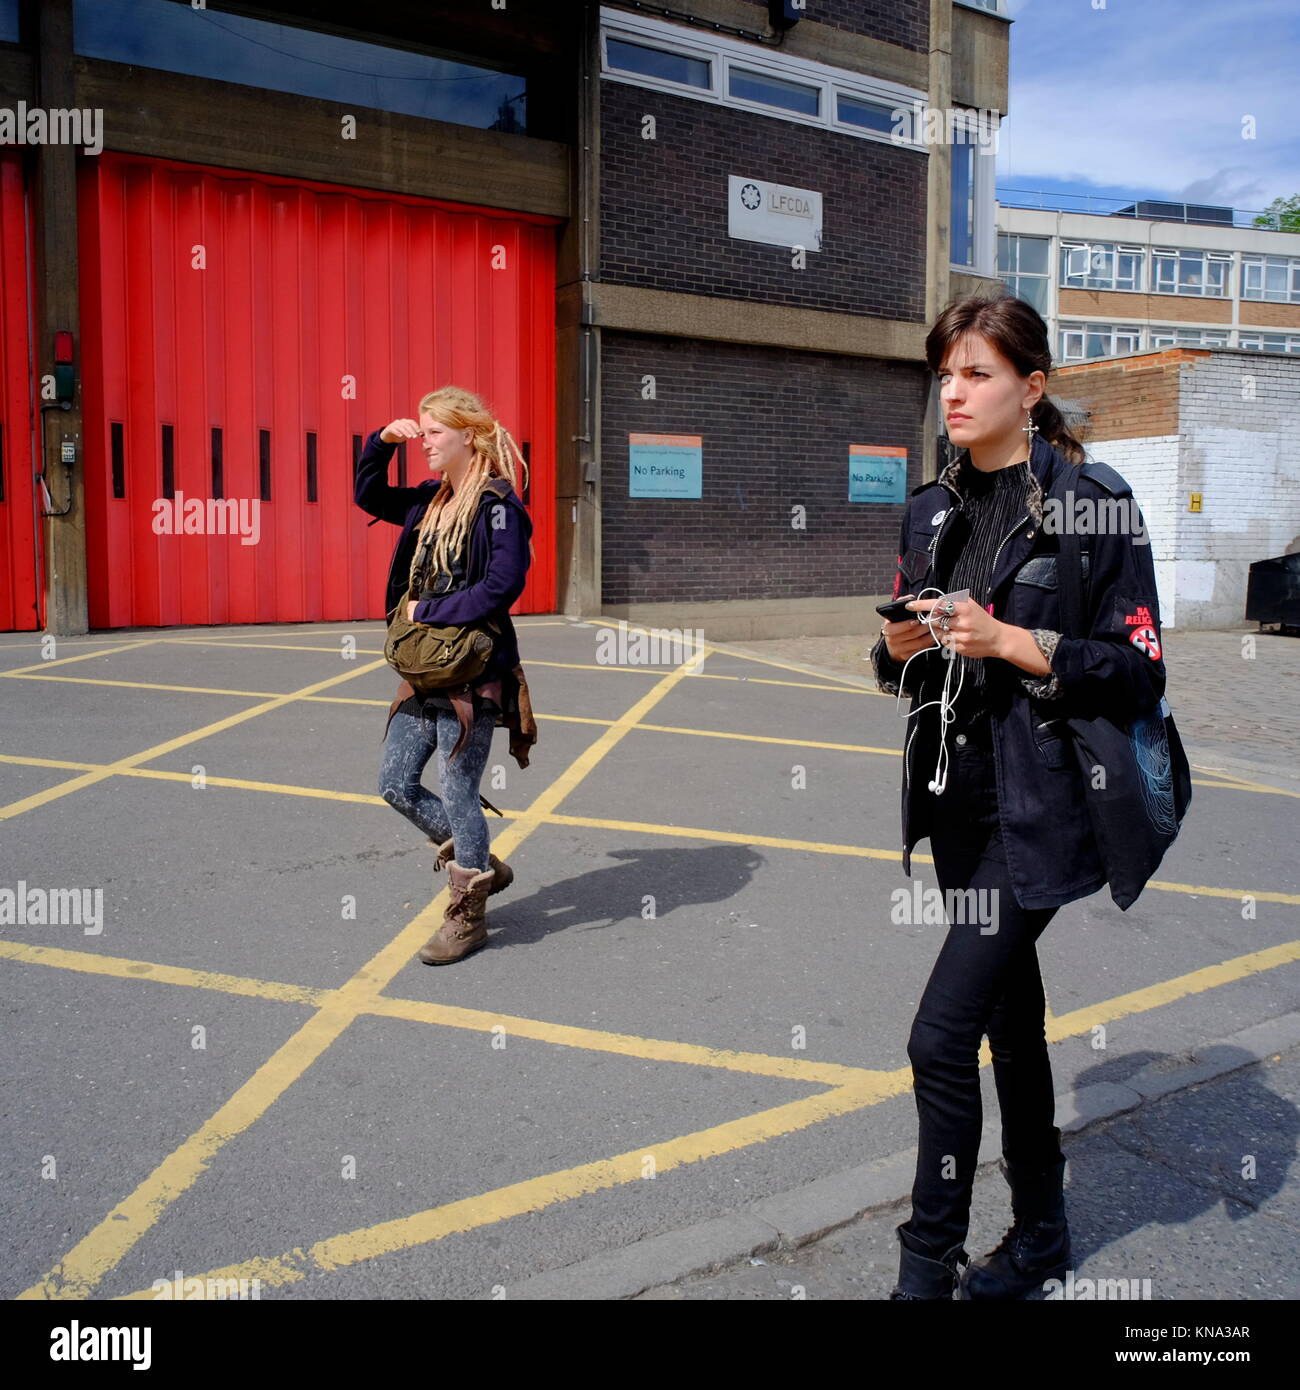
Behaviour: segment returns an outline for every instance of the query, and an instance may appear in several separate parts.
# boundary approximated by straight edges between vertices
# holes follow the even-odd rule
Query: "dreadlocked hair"
[[[418,415],[428,413],[450,429],[474,431],[468,447],[472,450],[471,464],[460,487],[454,491],[445,477],[431,500],[421,521],[410,574],[412,582],[432,536],[431,576],[450,568],[450,557],[462,553],[484,487],[492,477],[505,477],[518,492],[516,459],[527,487],[528,466],[509,431],[495,418],[481,397],[463,389],[448,385],[427,394],[419,401]],[[530,561],[533,548],[530,540]]]

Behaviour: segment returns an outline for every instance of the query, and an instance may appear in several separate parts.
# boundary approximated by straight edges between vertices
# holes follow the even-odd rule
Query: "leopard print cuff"
[[[898,678],[892,678],[884,672],[894,672],[901,679],[901,666],[890,657],[882,634],[870,653],[878,689],[884,693],[896,696],[900,696],[900,684]],[[901,694],[911,694],[902,690]]]
[[[1021,683],[1030,694],[1042,699],[1051,699],[1060,698],[1064,693],[1059,677],[1054,671],[1044,676],[1021,676]],[[1034,629],[1032,633],[1036,645],[1050,666],[1052,662],[1061,634],[1052,630]]]

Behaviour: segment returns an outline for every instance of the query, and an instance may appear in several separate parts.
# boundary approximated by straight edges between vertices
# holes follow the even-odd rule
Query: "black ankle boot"
[[[951,1300],[960,1277],[956,1265],[968,1263],[968,1254],[961,1244],[953,1245],[939,1260],[925,1252],[925,1247],[903,1227],[908,1223],[902,1223],[896,1230],[900,1246],[900,1271],[897,1284],[888,1297],[891,1301],[924,1301],[946,1299]]]
[[[1070,1239],[1063,1198],[1063,1181],[1066,1159],[1062,1157],[1049,1167],[1027,1167],[1002,1160],[1000,1167],[1011,1188],[1014,1223],[994,1251],[967,1265],[960,1294],[963,1299],[1016,1300],[1053,1278],[1063,1278],[1070,1261]]]

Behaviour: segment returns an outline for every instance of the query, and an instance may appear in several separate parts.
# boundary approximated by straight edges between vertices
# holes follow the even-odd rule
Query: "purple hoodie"
[[[533,527],[525,507],[506,479],[495,479],[483,493],[470,531],[464,589],[416,604],[415,622],[458,626],[495,615],[503,633],[490,664],[480,680],[512,670],[519,662],[517,639],[508,611],[523,591],[530,562],[529,543]],[[384,611],[389,614],[406,593],[419,524],[441,481],[430,478],[413,487],[392,487],[387,480],[389,463],[398,445],[382,442],[379,429],[369,434],[357,468],[354,491],[355,504],[376,518],[402,527],[389,568]]]

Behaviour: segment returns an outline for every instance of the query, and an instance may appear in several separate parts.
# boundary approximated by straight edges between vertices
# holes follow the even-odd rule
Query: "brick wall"
[[[806,0],[804,20],[891,43],[917,51],[926,51],[928,47],[929,0]],[[767,0],[747,0],[757,9],[766,17]]]
[[[1053,393],[1086,406],[1092,416],[1082,436],[1085,443],[1177,433],[1180,365],[1208,355],[1205,350],[1180,348],[1094,363],[1079,363],[1057,369],[1052,375]]]
[[[1112,363],[1080,364],[1054,373],[1058,393],[1088,404],[1094,412],[1087,438],[1089,453],[1116,468],[1131,484],[1151,537],[1164,625],[1191,628],[1234,626],[1243,622],[1250,563],[1300,550],[1300,459],[1293,443],[1300,432],[1300,359],[1237,349],[1183,349],[1139,355]],[[1189,511],[1190,494],[1202,494],[1202,511]]]
[[[915,151],[608,80],[602,83],[600,278],[613,283],[914,321],[924,318],[926,216],[926,158]],[[823,249],[807,253],[805,269],[792,269],[790,249],[731,238],[728,234],[728,175],[743,175],[819,191],[823,194]],[[642,117],[655,116],[657,139],[642,139]]]
[[[831,597],[891,592],[902,506],[848,502],[848,446],[853,443],[902,446],[909,450],[909,490],[920,481],[921,430],[928,381],[920,365],[684,339],[607,332],[602,335],[602,591],[606,604]],[[628,432],[690,433],[703,436],[703,494],[700,500],[633,499],[628,496]],[[791,507],[806,507],[806,530],[791,528]],[[642,377],[655,376],[657,399],[642,400]]]

